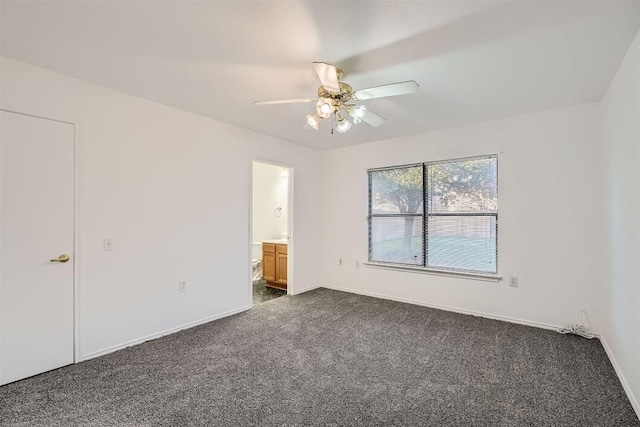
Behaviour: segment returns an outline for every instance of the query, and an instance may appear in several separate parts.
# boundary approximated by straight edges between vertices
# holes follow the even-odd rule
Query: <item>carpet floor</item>
[[[284,296],[262,304],[249,311],[90,360],[0,387],[0,424],[16,426],[185,426],[189,425],[238,426],[640,426],[638,420],[599,341],[558,334],[550,331],[320,288],[297,296]]]

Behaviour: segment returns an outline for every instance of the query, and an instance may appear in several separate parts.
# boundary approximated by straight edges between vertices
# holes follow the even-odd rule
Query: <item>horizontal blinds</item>
[[[372,221],[370,241],[370,259],[383,262],[388,262],[424,266],[423,252],[423,218],[420,216],[399,216],[397,217],[372,217]]]
[[[427,169],[427,176],[426,183],[429,214],[446,213],[472,213],[476,214],[487,213],[497,213],[497,158],[491,158],[453,161],[446,163],[428,164]]]
[[[427,198],[426,230],[427,246],[427,266],[433,268],[493,273],[497,272],[497,157],[454,160],[428,164],[425,182]]]
[[[492,273],[497,273],[497,156],[484,156],[373,170],[369,170],[369,260],[374,261],[423,266],[438,269]]]
[[[370,194],[371,214],[421,214],[424,208],[423,191],[423,165],[376,171],[371,173]]]
[[[496,273],[496,218],[492,216],[443,216],[437,217],[428,217],[427,238],[428,267],[440,269],[446,269],[492,273]]]
[[[370,190],[369,259],[384,262],[424,266],[423,214],[424,210],[423,185],[424,180],[423,165],[413,165],[398,168],[381,170],[370,172]]]

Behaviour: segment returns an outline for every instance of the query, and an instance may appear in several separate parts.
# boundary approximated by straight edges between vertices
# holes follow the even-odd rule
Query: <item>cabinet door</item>
[[[276,282],[276,254],[272,252],[267,252],[263,251],[263,258],[262,267],[263,279],[270,282]]]
[[[287,253],[276,253],[276,283],[287,285]]]

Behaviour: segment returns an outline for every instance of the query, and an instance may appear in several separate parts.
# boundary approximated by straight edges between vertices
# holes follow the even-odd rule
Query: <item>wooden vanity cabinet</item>
[[[288,245],[276,245],[276,278],[275,282],[280,285],[281,285],[283,289],[287,290],[287,255]]]
[[[267,286],[283,290],[287,290],[287,244],[276,244],[263,242],[262,246],[263,252],[262,268],[263,276]]]
[[[275,244],[266,243],[262,243],[262,277],[268,284],[276,281],[276,261]]]

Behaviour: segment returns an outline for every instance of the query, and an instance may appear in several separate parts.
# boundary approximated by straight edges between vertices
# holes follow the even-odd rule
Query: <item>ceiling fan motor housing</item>
[[[353,98],[353,90],[351,86],[343,82],[339,82],[340,91],[336,93],[332,93],[326,90],[324,86],[320,86],[318,89],[318,98],[317,109],[320,116],[327,119],[331,113],[337,111]],[[322,107],[328,104],[331,109],[324,108],[328,111],[324,111]]]
[[[347,102],[351,99],[353,95],[353,91],[352,87],[348,84],[343,82],[339,82],[339,86],[340,90],[338,93],[332,93],[328,91],[322,85],[318,89],[318,99],[325,98],[332,99],[341,103]]]

